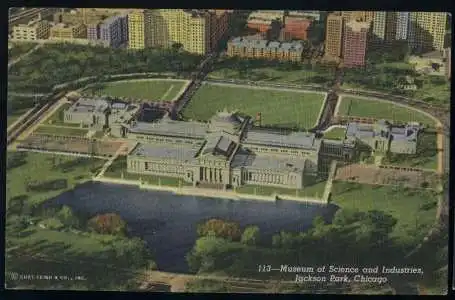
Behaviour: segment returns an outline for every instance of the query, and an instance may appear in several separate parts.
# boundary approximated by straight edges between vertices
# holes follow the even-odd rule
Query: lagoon
[[[243,227],[247,225],[258,225],[261,230],[261,236],[268,237],[282,230],[291,231],[299,231],[308,230],[315,216],[321,216],[327,220],[331,219],[336,209],[332,206],[325,206],[285,200],[274,202],[247,200],[235,200],[177,195],[165,192],[149,191],[142,190],[135,186],[129,186],[90,182],[79,186],[75,189],[62,194],[52,201],[53,204],[67,205],[80,212],[87,214],[93,214],[109,212],[118,213],[128,224],[132,235],[137,236],[145,240],[152,253],[160,270],[170,272],[188,272],[187,264],[184,256],[191,250],[197,237],[197,225],[201,222],[213,218],[218,218],[237,222]]]

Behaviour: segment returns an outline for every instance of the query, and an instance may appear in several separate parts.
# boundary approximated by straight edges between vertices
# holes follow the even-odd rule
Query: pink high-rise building
[[[365,22],[350,21],[345,25],[343,45],[342,54],[343,52],[343,65],[348,68],[361,66],[365,66],[365,60],[368,41],[368,36],[370,24]]]

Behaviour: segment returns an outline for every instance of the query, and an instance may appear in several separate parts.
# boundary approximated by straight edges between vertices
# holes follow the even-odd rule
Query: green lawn
[[[379,210],[389,213],[397,219],[397,223],[394,232],[391,234],[405,243],[407,242],[411,243],[421,241],[433,224],[435,220],[436,212],[437,197],[433,191],[425,190],[414,190],[397,187],[368,185],[364,184],[341,182],[334,182],[332,189],[332,203],[342,208],[349,208],[358,209],[362,211]]]
[[[324,69],[317,66],[313,68],[307,64],[291,64],[284,62],[272,61],[252,60],[229,58],[218,59],[214,66],[214,70],[208,74],[208,78],[219,79],[234,79],[258,81],[269,81],[293,84],[318,84],[323,85],[330,84],[335,78],[335,69]]]
[[[450,82],[447,82],[438,78],[438,80],[434,79],[430,79],[426,81],[424,80],[422,87],[418,89],[414,92],[414,97],[421,100],[437,105],[444,105],[448,107],[450,106],[451,85]],[[426,75],[431,78],[432,75]],[[422,78],[426,78],[423,75]]]
[[[126,157],[124,156],[119,156],[104,173],[104,177],[111,178],[130,180],[135,180],[137,181],[142,180],[142,182],[147,183],[153,185],[161,185],[178,187],[179,186],[188,186],[193,184],[184,182],[183,180],[176,178],[163,176],[159,176],[139,174],[129,173],[127,172]]]
[[[330,130],[325,132],[324,134],[324,138],[326,139],[339,140],[344,140],[346,133],[346,128],[341,128],[335,127]]]
[[[88,129],[76,128],[72,128],[62,127],[50,125],[40,125],[34,132],[34,133],[47,134],[57,135],[70,136],[77,136],[84,137],[88,133]]]
[[[229,110],[237,110],[242,113],[255,117],[258,112],[262,112],[262,125],[268,125],[286,127],[297,127],[303,129],[308,129],[314,127],[323,104],[324,95],[320,94],[310,93],[279,91],[240,87],[224,86],[205,84],[199,89],[190,101],[187,107],[183,112],[184,117],[188,119],[199,120],[209,120],[216,112],[225,108]]]
[[[438,156],[437,147],[436,134],[428,133],[421,133],[417,148],[417,153],[413,155],[397,154],[390,154],[383,158],[383,164],[390,164],[394,165],[407,166],[419,168],[430,169],[437,170]]]
[[[294,196],[301,197],[313,197],[318,198],[322,197],[326,183],[325,181],[320,181],[322,182],[312,183],[300,190],[284,188],[254,185],[246,185],[236,188],[236,192],[240,193],[251,194],[255,194],[263,196],[269,196],[274,194],[278,194]]]
[[[338,115],[345,115],[363,117],[368,117],[380,119],[385,119],[393,121],[400,121],[404,122],[413,121],[434,126],[435,122],[434,120],[423,114],[405,107],[386,102],[369,100],[365,98],[347,97],[343,97],[339,107]]]
[[[158,100],[173,100],[178,94],[184,85],[184,81],[149,80],[142,80],[140,81],[124,81],[103,83],[101,87],[90,89],[96,93],[94,94],[103,95],[107,95],[119,97],[137,98],[141,99],[157,101]]]
[[[7,152],[7,158],[6,187],[7,201],[12,197],[25,195],[31,203],[42,202],[56,196],[61,193],[74,187],[78,184],[91,178],[91,169],[95,170],[101,167],[106,161],[94,158],[85,158],[56,155],[44,153],[24,152]],[[44,192],[26,192],[26,184],[33,181],[53,181],[51,180],[63,179],[67,181],[67,188],[46,191]],[[11,161],[10,165],[7,164]]]

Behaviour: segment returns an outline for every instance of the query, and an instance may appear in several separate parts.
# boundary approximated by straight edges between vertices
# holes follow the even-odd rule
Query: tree
[[[243,233],[240,241],[246,245],[256,245],[259,243],[260,235],[260,230],[258,226],[250,226],[246,227]]]
[[[360,210],[352,209],[339,209],[335,214],[333,219],[332,224],[339,225],[349,225],[355,222],[359,221],[363,219],[365,215],[365,213],[358,211]]]
[[[94,231],[101,234],[125,235],[127,230],[126,221],[122,220],[120,216],[114,213],[108,213],[104,214],[98,215],[92,218],[88,222],[88,227]]]
[[[64,205],[61,209],[57,214],[57,218],[66,226],[70,227],[75,228],[79,226],[79,219],[75,215],[72,209],[68,206]]]
[[[238,241],[241,236],[241,232],[239,224],[232,222],[225,221],[217,219],[211,219],[204,223],[199,225],[197,231],[199,236],[207,236],[210,232],[214,234],[214,236],[234,241]]]
[[[7,211],[9,215],[21,215],[23,214],[25,202],[28,198],[28,196],[26,195],[20,195],[18,196],[17,196],[10,198],[8,202],[8,206]]]
[[[182,48],[183,50],[183,44],[179,43],[174,43],[172,46],[172,50],[176,51],[177,52],[181,50]]]

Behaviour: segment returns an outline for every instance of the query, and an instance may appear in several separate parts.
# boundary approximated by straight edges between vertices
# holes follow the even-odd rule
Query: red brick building
[[[256,30],[262,33],[267,33],[272,27],[272,22],[273,21],[269,20],[251,19],[249,21],[248,19],[247,26],[248,28]]]
[[[298,17],[286,16],[284,19],[284,36],[289,36],[292,38],[290,39],[306,40],[308,35],[308,29],[311,25],[311,20],[304,18]]]
[[[344,37],[343,42],[343,65],[348,68],[353,67],[365,66],[365,61],[368,39],[369,23],[363,22],[351,21],[345,25]]]

